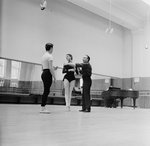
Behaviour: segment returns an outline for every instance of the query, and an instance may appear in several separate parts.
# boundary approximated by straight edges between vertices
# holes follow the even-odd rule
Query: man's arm
[[[50,60],[49,63],[49,68],[52,75],[54,79],[54,83],[56,80],[55,73],[54,73],[53,60]]]
[[[75,66],[75,71],[77,75],[82,74],[82,70],[83,64],[81,63],[76,63]]]
[[[75,67],[82,67],[84,65],[81,63],[77,63],[76,62]]]

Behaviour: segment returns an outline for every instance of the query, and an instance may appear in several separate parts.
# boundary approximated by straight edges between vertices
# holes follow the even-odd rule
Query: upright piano
[[[119,88],[109,88],[109,90],[105,91],[103,91],[101,96],[104,100],[104,101],[108,100],[112,100],[116,101],[116,99],[120,99],[121,103],[121,108],[123,108],[123,101],[124,99],[129,97],[133,99],[133,106],[135,110],[136,104],[136,100],[139,96],[139,91],[126,90],[122,90]]]

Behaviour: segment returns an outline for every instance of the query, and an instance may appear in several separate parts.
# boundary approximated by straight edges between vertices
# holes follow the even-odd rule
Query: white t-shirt
[[[41,60],[42,68],[45,69],[49,69],[49,65],[50,61],[54,60],[53,59],[53,57],[51,53],[50,55],[47,51],[42,57]]]

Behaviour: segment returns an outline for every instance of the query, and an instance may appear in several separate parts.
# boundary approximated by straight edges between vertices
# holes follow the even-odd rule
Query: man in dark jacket
[[[81,68],[81,72],[83,80],[83,84],[82,99],[82,110],[79,111],[82,112],[91,112],[91,103],[90,94],[90,90],[92,83],[91,77],[92,73],[92,68],[89,62],[90,61],[90,57],[87,55],[86,54],[83,58],[83,63],[77,63],[76,65],[76,69],[78,72],[79,68]]]

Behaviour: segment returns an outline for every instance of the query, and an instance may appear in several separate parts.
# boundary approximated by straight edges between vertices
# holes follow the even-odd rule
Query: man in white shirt
[[[45,113],[49,114],[50,113],[47,109],[46,111],[46,107],[44,106],[46,106],[47,98],[50,92],[50,88],[52,84],[52,82],[53,80],[55,84],[56,79],[54,71],[53,62],[53,58],[52,54],[53,50],[53,44],[51,43],[47,43],[45,46],[46,51],[42,57],[41,59],[42,71],[43,71],[41,76],[43,83],[44,87],[44,91],[42,96],[42,100],[40,113]]]

